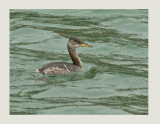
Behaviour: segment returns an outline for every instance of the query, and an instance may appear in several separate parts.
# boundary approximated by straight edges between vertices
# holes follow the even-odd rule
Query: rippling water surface
[[[10,114],[148,114],[148,10],[10,10]],[[78,48],[77,51],[84,66],[82,70],[79,72],[61,76],[44,76],[34,71],[41,66],[50,62],[71,62],[66,45],[70,36],[78,37],[94,47],[92,49],[86,48]]]

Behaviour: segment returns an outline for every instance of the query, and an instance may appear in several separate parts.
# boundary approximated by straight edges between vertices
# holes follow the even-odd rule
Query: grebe
[[[68,51],[73,63],[74,64],[62,62],[52,62],[43,66],[36,70],[36,72],[39,72],[43,74],[50,74],[57,75],[64,74],[77,71],[81,69],[82,67],[82,63],[76,52],[76,48],[81,47],[91,47],[89,48],[93,47],[85,43],[78,38],[74,37],[71,37],[68,42],[67,45]]]

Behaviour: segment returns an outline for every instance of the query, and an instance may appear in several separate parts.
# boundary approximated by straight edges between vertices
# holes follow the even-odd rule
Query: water
[[[10,10],[10,114],[105,114],[109,115],[114,114],[118,115],[121,114],[148,114],[148,10]],[[79,72],[61,76],[44,76],[34,71],[41,66],[50,62],[71,62],[66,45],[70,36],[78,37],[87,43],[93,46],[93,48],[78,48],[77,51],[84,66],[82,70]]]

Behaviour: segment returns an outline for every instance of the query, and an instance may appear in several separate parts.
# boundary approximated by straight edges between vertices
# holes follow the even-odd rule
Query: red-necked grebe
[[[77,71],[81,69],[82,67],[82,63],[76,52],[76,48],[81,47],[93,47],[85,43],[78,38],[74,37],[71,37],[68,42],[67,45],[68,51],[71,58],[73,62],[73,64],[69,63],[61,62],[52,62],[43,66],[36,70],[36,72],[39,72],[43,74],[50,74],[57,75],[64,74]]]

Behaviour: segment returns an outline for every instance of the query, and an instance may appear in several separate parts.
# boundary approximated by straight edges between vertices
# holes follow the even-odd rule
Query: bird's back
[[[45,74],[53,74],[57,75],[64,74],[72,72],[78,71],[81,67],[78,66],[70,63],[60,62],[52,62],[43,66],[37,70],[35,71],[38,72]]]

